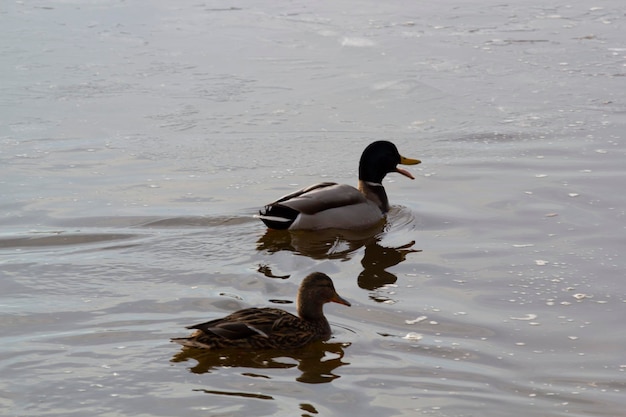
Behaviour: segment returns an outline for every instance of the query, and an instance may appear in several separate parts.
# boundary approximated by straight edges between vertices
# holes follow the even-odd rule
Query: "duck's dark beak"
[[[348,306],[351,306],[351,303],[344,299],[342,297],[335,293],[334,297],[329,301],[334,302]]]
[[[419,164],[422,162],[421,161],[417,159],[407,158],[403,156],[400,156],[400,164],[407,165],[414,165]],[[396,167],[396,172],[397,172],[411,179],[415,179],[413,175],[408,171],[404,169]]]

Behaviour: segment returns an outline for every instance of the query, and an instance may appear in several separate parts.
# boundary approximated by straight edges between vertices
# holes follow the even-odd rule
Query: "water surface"
[[[3,29],[0,140],[0,368],[0,407],[11,416],[135,415],[152,416],[346,415],[379,416],[617,416],[626,407],[623,317],[626,312],[625,262],[624,131],[626,126],[624,16],[622,4],[611,0],[594,4],[578,1],[568,4],[469,2],[430,4],[364,2],[264,5],[224,2],[12,2],[0,14]],[[362,233],[269,233],[253,215],[265,203],[298,188],[324,179],[354,184],[361,149],[376,139],[392,139],[404,155],[424,160],[412,168],[416,181],[392,174],[384,181],[393,207],[383,228]],[[295,352],[183,352],[168,339],[188,334],[184,326],[224,315],[243,307],[272,305],[291,310],[299,281],[311,271],[327,272],[352,308],[330,304],[325,309],[334,331],[333,339]]]

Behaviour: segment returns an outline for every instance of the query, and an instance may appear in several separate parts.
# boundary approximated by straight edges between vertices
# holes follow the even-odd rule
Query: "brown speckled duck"
[[[269,349],[291,349],[298,348],[315,341],[329,339],[331,335],[330,326],[323,313],[323,305],[331,301],[348,306],[352,305],[337,294],[332,281],[327,275],[319,272],[314,272],[307,276],[300,285],[297,297],[297,316],[285,311],[274,308],[249,308],[237,311],[223,318],[187,327],[196,330],[191,336],[182,338],[174,338],[173,341],[187,347],[211,349],[234,348]]]
[[[408,171],[396,166],[399,164],[410,165],[418,164],[422,161],[401,156],[394,144],[387,141],[376,141],[367,146],[360,159],[358,189],[349,185],[330,182],[318,183],[291,193],[265,206],[256,217],[260,218],[268,228],[280,230],[315,230],[335,228],[340,229],[366,229],[379,223],[389,210],[389,202],[382,182],[387,173],[397,172],[413,180],[414,176]]]

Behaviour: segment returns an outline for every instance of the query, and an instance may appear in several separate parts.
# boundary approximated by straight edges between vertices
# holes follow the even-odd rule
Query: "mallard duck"
[[[388,173],[397,172],[411,179],[415,177],[408,171],[396,166],[399,164],[410,165],[420,164],[420,160],[402,157],[394,144],[387,141],[376,141],[367,146],[361,155],[359,166],[358,189],[349,185],[326,182],[315,184],[282,197],[264,207],[256,217],[260,218],[268,228],[282,230],[316,230],[332,228],[343,229],[365,229],[376,225],[389,210],[389,201],[381,181]]]
[[[301,347],[309,343],[320,340],[329,340],[331,333],[330,326],[323,313],[323,305],[331,301],[348,306],[352,305],[337,294],[332,281],[327,275],[319,272],[315,272],[305,277],[300,286],[297,297],[297,316],[285,311],[274,308],[249,308],[237,311],[223,318],[187,327],[196,330],[191,336],[182,338],[174,338],[173,341],[187,347],[211,349],[230,348],[274,349],[292,349]]]

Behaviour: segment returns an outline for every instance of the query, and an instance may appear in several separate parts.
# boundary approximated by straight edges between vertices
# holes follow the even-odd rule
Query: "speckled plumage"
[[[196,330],[191,336],[171,340],[188,347],[211,349],[234,348],[273,349],[289,349],[298,348],[315,341],[329,339],[331,334],[330,326],[323,314],[323,304],[330,302],[335,302],[349,306],[349,302],[340,297],[336,292],[331,279],[325,274],[317,272],[311,274],[304,279],[299,289],[297,301],[298,316],[276,308],[249,308],[240,310],[222,318],[187,327]]]

